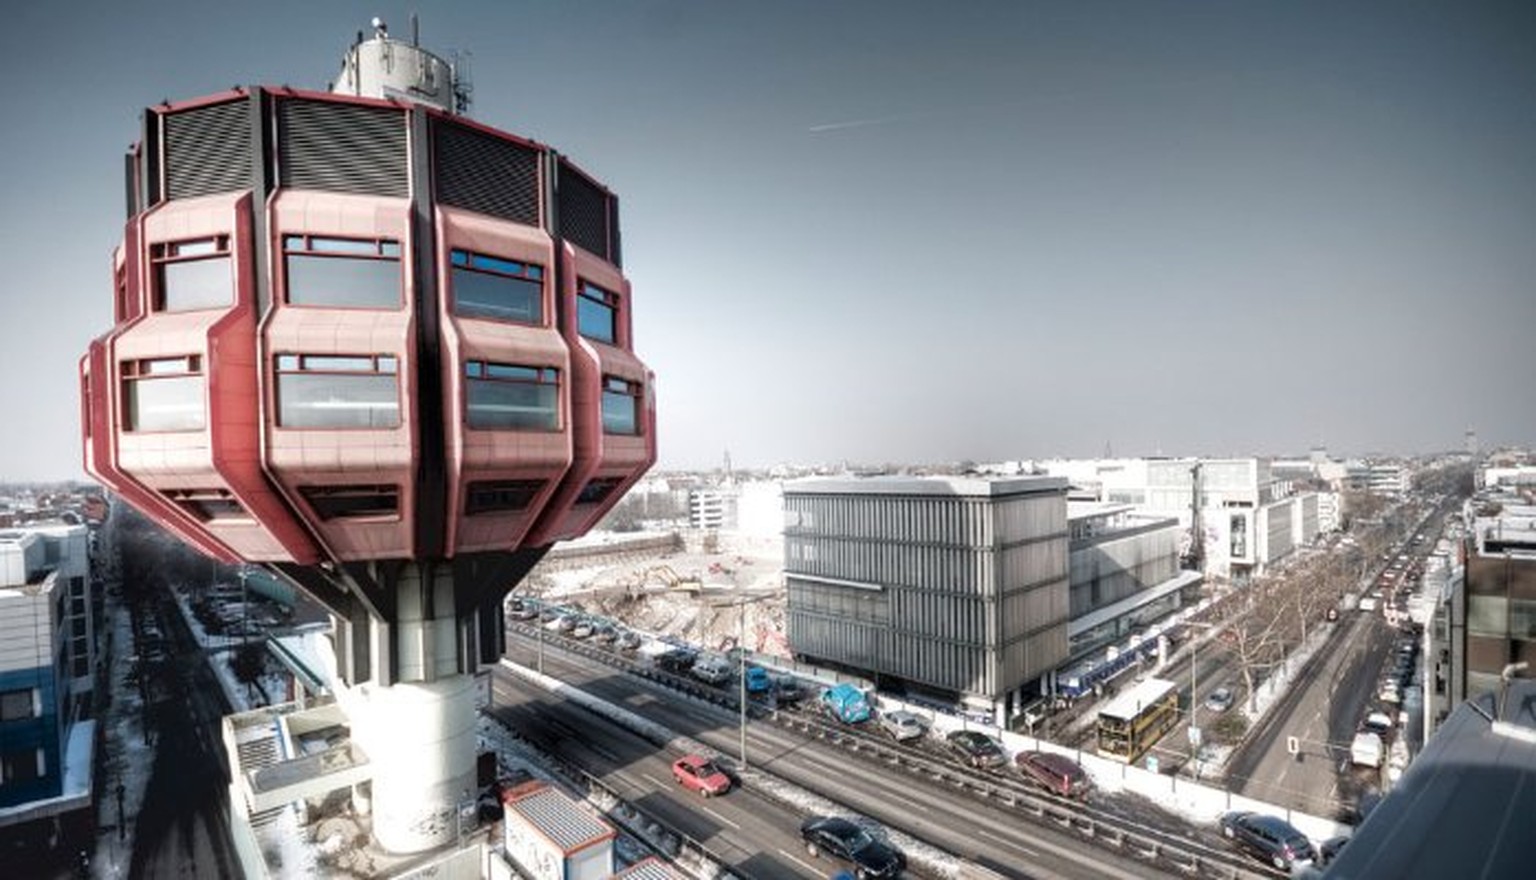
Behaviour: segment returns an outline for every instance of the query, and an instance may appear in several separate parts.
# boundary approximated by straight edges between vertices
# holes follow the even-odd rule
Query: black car
[[[993,768],[1005,766],[1008,762],[1008,755],[997,742],[985,734],[969,730],[957,730],[949,733],[946,737],[946,742],[951,750],[963,761],[970,766],[977,768]]]
[[[1219,819],[1223,835],[1237,847],[1271,864],[1279,870],[1288,871],[1297,863],[1309,863],[1316,860],[1316,853],[1309,839],[1292,825],[1277,817],[1241,811],[1223,814]]]
[[[801,833],[809,854],[814,858],[824,854],[851,864],[858,879],[898,877],[905,867],[905,858],[900,851],[878,840],[862,827],[847,819],[825,816],[816,816],[808,819],[801,825]]]
[[[664,671],[679,675],[688,674],[698,657],[698,652],[683,648],[675,648],[655,657],[653,661],[655,667]]]

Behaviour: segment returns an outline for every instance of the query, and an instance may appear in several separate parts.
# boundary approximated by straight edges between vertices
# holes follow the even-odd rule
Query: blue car
[[[748,693],[755,694],[766,694],[772,689],[773,683],[767,671],[761,667],[747,666],[745,673],[745,688]]]

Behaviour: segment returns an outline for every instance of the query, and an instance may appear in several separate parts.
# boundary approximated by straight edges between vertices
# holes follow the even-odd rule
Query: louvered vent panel
[[[280,179],[282,186],[403,198],[409,196],[406,123],[404,111],[339,103],[288,99],[279,103],[279,145]]]
[[[529,225],[539,225],[538,151],[474,129],[437,119],[434,124],[435,181],[438,202]]]
[[[242,99],[165,115],[163,122],[165,151],[164,164],[166,199],[179,199],[249,189],[252,181],[251,164],[249,104]]]
[[[560,236],[596,255],[611,260],[608,239],[607,194],[562,160],[558,184],[558,219]]]

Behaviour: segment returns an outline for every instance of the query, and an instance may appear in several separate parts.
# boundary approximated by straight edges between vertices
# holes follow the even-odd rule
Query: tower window
[[[604,376],[601,408],[604,433],[627,435],[639,435],[639,402],[643,387],[641,383],[635,382],[612,376]]]
[[[559,409],[559,370],[551,367],[535,367],[469,360],[465,366],[467,422],[471,428],[482,429],[558,430],[560,426]]]
[[[537,265],[453,249],[451,253],[453,314],[463,317],[482,318],[541,326],[544,322],[543,299],[543,268]]]
[[[201,374],[201,359],[197,354],[177,357],[148,359],[123,362],[122,368],[126,431],[165,432],[201,430],[205,424],[204,378]]]
[[[150,248],[155,281],[154,292],[156,311],[179,312],[230,307],[234,300],[234,284],[227,235],[212,238],[155,244]]]
[[[578,332],[584,337],[611,344],[617,343],[618,311],[621,297],[584,280],[579,283],[577,303],[578,317]]]
[[[398,242],[386,239],[351,239],[304,235],[287,235],[282,239],[286,272],[286,300],[293,305],[352,308],[397,309],[401,306],[401,250]]]
[[[397,428],[400,424],[400,414],[397,358],[389,355],[314,355],[283,354],[276,357],[278,425],[287,428]]]

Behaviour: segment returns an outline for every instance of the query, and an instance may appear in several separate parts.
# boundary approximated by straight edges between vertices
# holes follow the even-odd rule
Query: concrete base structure
[[[460,674],[429,683],[404,683],[385,687],[369,684],[338,691],[337,698],[351,722],[353,741],[364,751],[373,769],[371,806],[374,836],[380,846],[394,853],[419,853],[455,842],[457,834],[457,808],[461,802],[472,799],[476,792],[475,765],[476,736],[473,676]]]

